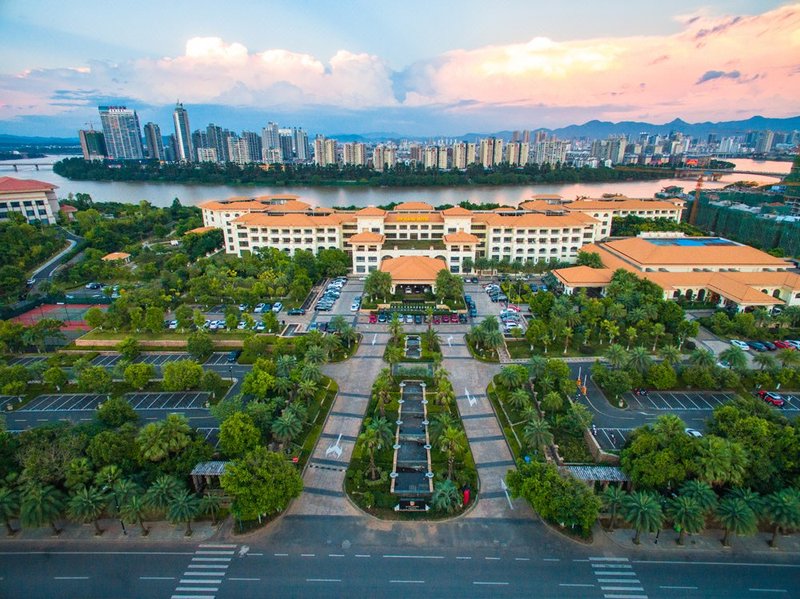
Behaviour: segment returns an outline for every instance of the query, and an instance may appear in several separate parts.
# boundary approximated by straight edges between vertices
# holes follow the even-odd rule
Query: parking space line
[[[48,406],[47,411],[56,411],[65,410],[69,411],[81,402],[86,396],[85,394],[78,396],[70,396],[64,397],[59,401],[53,403]]]
[[[148,409],[152,408],[154,404],[158,401],[160,394],[156,393],[157,394],[148,394],[148,397],[152,395],[156,396],[155,397],[150,403],[147,407],[146,409]]]
[[[681,394],[683,395],[687,402],[691,404],[693,407],[688,409],[696,410],[699,410],[704,409],[696,403],[693,398],[692,395],[685,393]]]
[[[710,409],[714,409],[712,408],[715,407],[710,404],[709,403],[702,394],[699,394],[697,398],[704,402]]]
[[[44,411],[49,410],[52,405],[60,401],[65,396],[57,395],[48,395],[34,410],[37,411]],[[75,396],[69,395],[68,397],[73,397]],[[49,399],[51,401],[46,401]]]
[[[681,408],[683,410],[687,410],[686,406],[682,403],[677,394],[671,393],[670,394],[670,395],[674,400]]]

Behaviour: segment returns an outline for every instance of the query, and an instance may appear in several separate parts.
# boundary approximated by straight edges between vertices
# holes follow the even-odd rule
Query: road
[[[794,596],[800,565],[792,555],[768,555],[705,554],[671,551],[665,554],[639,551],[603,542],[594,547],[568,541],[531,519],[451,522],[437,524],[379,523],[363,517],[303,517],[284,517],[260,533],[230,542],[184,543],[128,543],[82,542],[70,545],[13,541],[0,543],[0,596],[14,598],[192,597],[196,598],[281,597],[407,597],[411,595],[482,597],[582,597],[593,598]]]
[[[51,277],[54,272],[60,265],[64,256],[72,250],[82,238],[62,229],[68,242],[68,247],[63,250],[44,264],[36,269],[29,278],[34,279],[37,283]]]

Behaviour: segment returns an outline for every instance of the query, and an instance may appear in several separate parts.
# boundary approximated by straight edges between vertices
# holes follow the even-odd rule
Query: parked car
[[[230,352],[229,351],[227,358],[227,362],[230,363],[235,363],[238,359],[241,354],[241,350],[234,350]]]
[[[378,315],[378,321],[379,323],[383,323],[387,322],[389,318],[388,315],[384,312],[380,312]]]
[[[423,316],[419,314],[418,314],[414,316],[414,323],[417,324],[423,324]]]
[[[255,306],[254,311],[254,313],[262,313],[264,309],[265,305],[264,303],[259,303]]]
[[[508,304],[508,307],[507,305],[506,310],[510,310],[516,312],[521,312],[521,308],[520,308],[514,304]]]
[[[94,290],[101,289],[102,287],[103,286],[99,283],[95,282],[90,282],[85,285],[85,289]]]
[[[743,350],[747,350],[751,349],[749,345],[745,342],[740,340],[734,339],[733,338],[730,342],[731,345],[735,347],[739,348]]]
[[[467,322],[467,318],[466,314],[460,313],[458,316],[459,323],[464,324],[468,323]]]
[[[441,315],[440,318],[441,323],[449,323],[450,321],[450,315],[448,314],[444,314],[446,315]]]
[[[767,341],[760,341],[760,343],[766,347],[768,351],[774,351],[778,348],[777,347],[774,343]]]
[[[412,324],[414,319],[413,320],[413,315],[409,314],[405,316],[405,322],[408,324]]]
[[[434,315],[433,318],[433,324],[440,324],[441,322],[441,316],[437,315]]]
[[[701,432],[695,429],[691,428],[685,428],[685,433],[690,436],[696,438],[702,438],[702,435],[703,436]]]
[[[777,340],[772,343],[779,349],[795,349],[793,345],[785,341]]]
[[[360,306],[358,302],[357,301],[353,301],[351,304],[350,309],[351,312],[355,312],[359,310]]]
[[[238,306],[239,311],[244,311],[247,309],[247,305],[243,303]]]
[[[751,349],[758,352],[762,352],[767,351],[767,349],[765,345],[760,342],[754,341],[750,341],[747,343],[750,348]]]
[[[178,321],[176,320],[171,320],[173,321],[170,321],[168,329],[173,330],[177,329],[178,325]]]
[[[378,322],[378,315],[374,313],[371,313],[369,316],[369,322],[370,324],[374,324]]]
[[[473,307],[471,307],[469,311],[469,313],[470,317],[474,318],[477,317],[477,310]]]
[[[272,307],[272,312],[275,313],[279,313],[283,308],[283,304],[280,302],[276,302]]]
[[[246,327],[247,326],[245,322],[244,321],[240,321],[237,325],[237,330],[244,330]]]
[[[781,395],[775,392],[761,390],[757,392],[757,396],[766,402],[774,406],[778,407],[782,407],[785,405],[785,401]]]
[[[790,344],[792,346],[797,349],[800,349],[800,340],[787,339],[786,342]]]
[[[287,313],[289,315],[305,315],[306,311],[305,309],[301,308],[292,308],[294,309],[290,309]]]
[[[255,330],[258,332],[263,332],[266,328],[266,324],[262,321],[258,321],[255,326]]]

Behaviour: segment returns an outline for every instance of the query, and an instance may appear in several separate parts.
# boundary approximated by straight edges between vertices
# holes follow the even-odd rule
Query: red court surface
[[[43,319],[55,319],[63,321],[62,330],[89,330],[90,328],[83,318],[87,310],[93,307],[97,307],[102,310],[106,310],[108,306],[102,305],[95,306],[91,304],[44,304],[16,317],[10,320],[29,326],[30,326]]]

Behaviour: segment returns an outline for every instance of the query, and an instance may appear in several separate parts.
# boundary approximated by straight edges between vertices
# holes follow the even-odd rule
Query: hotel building
[[[0,177],[0,221],[8,220],[11,213],[19,213],[30,223],[39,222],[46,224],[55,224],[59,206],[55,192],[56,186],[49,183],[28,179],[23,180],[10,177]]]

